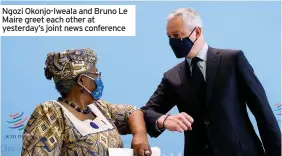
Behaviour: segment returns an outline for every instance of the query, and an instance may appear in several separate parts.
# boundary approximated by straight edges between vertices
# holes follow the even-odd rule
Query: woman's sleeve
[[[52,102],[45,102],[45,103],[38,105],[32,114],[24,130],[23,137],[23,142],[21,156],[35,156],[39,155],[50,156],[48,155],[56,156],[60,155],[63,142],[63,132],[64,126],[63,119],[63,115],[61,107]]]
[[[112,120],[114,121],[115,125],[117,128],[120,134],[122,135],[131,134],[130,129],[128,121],[129,117],[133,111],[138,110],[135,106],[122,104],[112,104],[108,102],[104,101],[101,102],[104,103],[108,109],[109,112]]]

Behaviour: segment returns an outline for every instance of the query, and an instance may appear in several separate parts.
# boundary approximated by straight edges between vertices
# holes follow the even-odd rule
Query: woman
[[[143,112],[130,105],[121,105],[111,104],[100,99],[103,91],[103,84],[101,78],[101,74],[95,66],[97,62],[97,57],[95,52],[90,49],[76,49],[72,50],[67,50],[61,53],[49,53],[46,60],[45,77],[50,80],[53,78],[56,88],[61,96],[57,101],[47,101],[37,106],[31,116],[24,131],[23,140],[22,155],[26,156],[33,155],[51,155],[92,156],[108,156],[108,148],[123,148],[123,143],[119,134],[133,134],[132,147],[136,155],[147,156],[151,155],[151,151],[149,146],[146,129],[143,117]]]

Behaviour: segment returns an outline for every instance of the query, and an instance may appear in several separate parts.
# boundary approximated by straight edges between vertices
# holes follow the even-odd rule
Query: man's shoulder
[[[164,73],[164,75],[174,75],[179,72],[179,70],[185,66],[186,60],[185,60],[181,62],[171,68]]]
[[[219,52],[221,54],[219,55],[233,57],[239,55],[237,54],[243,53],[242,50],[238,49],[230,49],[218,48],[214,48],[210,47],[211,50],[217,52],[215,53]]]

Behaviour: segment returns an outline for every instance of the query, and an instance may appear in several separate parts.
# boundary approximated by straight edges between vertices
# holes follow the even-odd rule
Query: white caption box
[[[0,11],[1,19],[1,36],[136,36],[136,5],[1,5],[1,13]]]

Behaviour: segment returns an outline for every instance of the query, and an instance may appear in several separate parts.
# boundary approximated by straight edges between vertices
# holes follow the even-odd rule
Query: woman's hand
[[[133,137],[131,145],[131,149],[132,147],[134,151],[134,156],[151,156],[151,149],[149,145],[148,137],[147,136],[146,125],[144,119],[144,115],[143,111],[139,110],[135,110],[130,116],[128,121],[130,126],[131,134],[132,132]]]
[[[142,133],[138,134],[139,133],[135,134],[134,133],[131,145],[131,147],[134,151],[134,156],[151,156],[152,152],[149,144],[148,138],[146,133]]]

